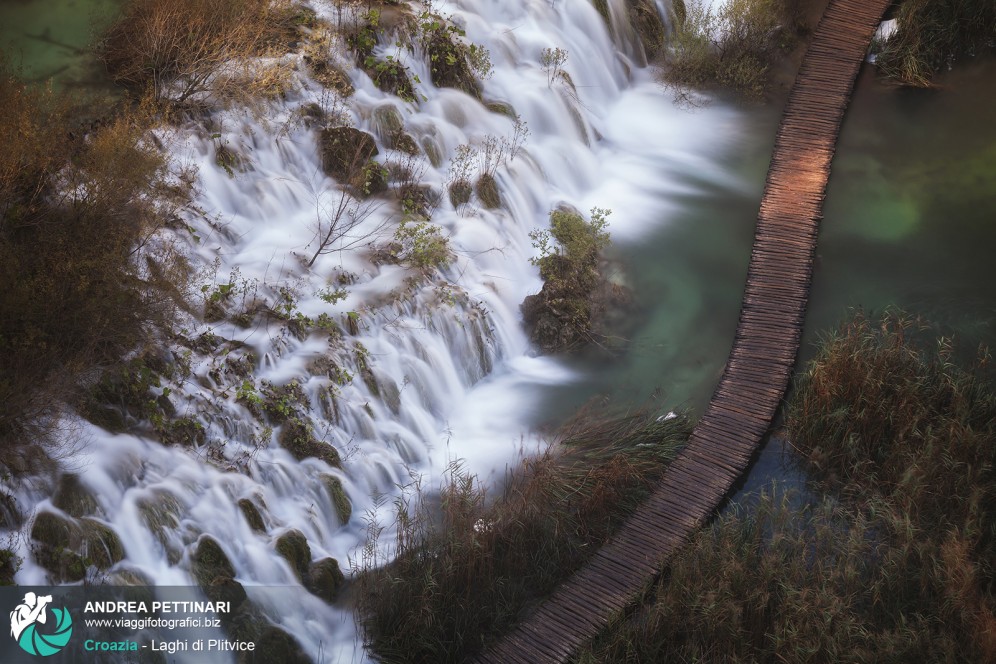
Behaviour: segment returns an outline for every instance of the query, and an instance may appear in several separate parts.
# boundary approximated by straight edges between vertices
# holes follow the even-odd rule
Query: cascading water
[[[221,110],[211,118],[212,131],[194,124],[159,136],[178,162],[197,168],[196,210],[185,217],[190,233],[176,235],[204,287],[205,302],[263,303],[283,313],[239,322],[231,309],[209,324],[191,318],[177,322],[177,333],[204,343],[171,348],[172,361],[190,366],[157,389],[203,430],[203,444],[193,449],[170,447],[138,435],[115,435],[83,422],[80,449],[67,467],[97,499],[94,514],[121,536],[125,556],[105,578],[112,583],[138,577],[160,585],[190,585],[192,551],[204,533],[220,542],[240,581],[273,621],[289,628],[315,661],[355,661],[364,658],[351,616],[302,591],[276,599],[253,595],[253,586],[300,586],[292,568],[274,549],[275,538],[294,528],[306,535],[314,561],[331,556],[344,565],[365,539],[364,514],[390,524],[389,498],[417,472],[430,487],[453,460],[462,459],[469,471],[488,477],[540,442],[530,430],[544,386],[572,380],[571,374],[557,359],[532,355],[517,310],[525,296],[541,288],[528,232],[547,226],[548,212],[559,204],[610,208],[613,237],[632,241],[667,214],[668,173],[695,171],[722,180],[713,158],[736,130],[737,112],[717,106],[692,113],[676,110],[638,63],[643,60],[622,0],[608,1],[613,31],[587,0],[466,0],[433,7],[466,30],[466,39],[489,49],[494,73],[483,85],[483,99],[512,108],[530,129],[524,146],[495,172],[502,206],[452,205],[445,194],[448,174],[461,145],[477,146],[516,133],[515,121],[463,92],[432,86],[427,58],[412,55],[405,63],[418,78],[415,103],[381,92],[359,68],[349,72],[356,91],[341,108],[356,128],[377,135],[383,164],[401,157],[384,145],[385,118],[396,117],[432,158],[414,160],[440,201],[431,218],[448,238],[455,260],[428,278],[400,265],[381,263],[369,244],[389,242],[401,215],[392,202],[369,210],[350,236],[364,239],[354,248],[315,255],[318,212],[334,205],[341,188],[324,173],[315,131],[301,120],[303,108],[324,101],[321,88],[300,66],[288,96],[254,113]],[[254,390],[296,382],[303,397],[299,412],[322,444],[334,447],[342,458],[341,469],[315,457],[298,460],[277,443],[278,435],[250,413]],[[44,481],[16,487],[17,503],[59,513]],[[17,551],[26,561],[16,579],[23,584],[43,584],[47,577],[22,538]],[[544,48],[564,49],[563,76],[541,65]],[[262,512],[264,532],[252,529],[238,504],[247,498]],[[332,487],[337,479],[352,505],[352,517],[344,519]],[[219,168],[221,150],[239,155],[237,173]],[[319,15],[338,21],[336,8],[315,3]],[[325,327],[295,328],[304,317]],[[381,43],[378,54],[394,53],[394,47]]]

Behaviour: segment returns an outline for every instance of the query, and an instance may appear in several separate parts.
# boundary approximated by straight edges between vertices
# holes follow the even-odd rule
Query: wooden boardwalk
[[[753,452],[768,429],[786,391],[798,350],[808,296],[821,209],[840,125],[872,36],[890,0],[832,0],[816,30],[787,103],[775,144],[759,214],[738,327],[730,355],[716,391],[682,454],[675,460],[645,504],[591,560],[507,636],[476,660],[488,664],[562,662],[643,593],[672,555],[704,524],[748,465]]]

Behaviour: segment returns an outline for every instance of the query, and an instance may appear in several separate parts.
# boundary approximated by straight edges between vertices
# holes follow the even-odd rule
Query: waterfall
[[[196,169],[196,203],[172,238],[188,257],[206,303],[224,299],[229,314],[209,323],[189,315],[177,321],[176,332],[188,339],[206,339],[207,347],[172,346],[171,357],[189,368],[157,388],[203,431],[203,444],[195,448],[169,447],[139,434],[113,434],[81,421],[80,450],[66,467],[96,499],[94,515],[120,535],[126,555],[106,577],[113,584],[129,573],[161,585],[190,585],[192,552],[203,533],[218,540],[251,597],[255,586],[300,586],[292,568],[274,549],[274,538],[295,528],[306,536],[314,559],[334,556],[344,568],[365,538],[364,515],[390,526],[392,496],[418,472],[431,487],[452,460],[463,459],[468,470],[488,479],[542,443],[530,427],[539,419],[543,387],[572,381],[573,375],[559,359],[533,355],[521,325],[518,304],[541,286],[528,233],[548,226],[548,213],[558,205],[611,208],[610,230],[617,241],[633,241],[668,215],[668,196],[687,193],[666,174],[692,171],[717,180],[725,177],[712,160],[736,128],[737,112],[718,106],[691,113],[675,109],[640,65],[643,57],[621,0],[608,0],[612,30],[588,0],[458,0],[433,7],[466,31],[466,40],[488,48],[494,73],[483,83],[482,102],[460,91],[432,86],[428,60],[418,51],[404,62],[418,78],[414,103],[382,92],[358,67],[348,72],[356,91],[339,108],[356,128],[377,136],[381,164],[400,157],[385,145],[385,119],[396,117],[427,154],[413,160],[440,201],[431,218],[450,243],[453,262],[428,276],[377,257],[377,247],[389,243],[402,214],[392,202],[370,208],[352,234],[360,239],[353,249],[320,254],[312,266],[318,209],[335,204],[341,187],[323,171],[315,129],[302,119],[310,105],[328,102],[302,63],[286,96],[255,112],[233,109],[213,113],[209,129],[196,122],[157,134],[177,162]],[[365,657],[350,614],[302,591],[265,607],[271,620],[288,627],[315,661],[358,661]],[[514,136],[516,123],[498,108],[513,109],[530,131],[518,154],[496,169],[502,206],[492,210],[473,201],[454,208],[446,194],[447,176],[462,144],[479,150],[490,139]],[[320,443],[333,447],[342,459],[341,469],[317,458],[295,460],[240,396],[247,380],[255,391],[296,381],[304,398],[296,406]],[[50,482],[23,482],[13,490],[18,503],[57,513]],[[20,584],[43,584],[47,578],[22,537],[17,550],[26,562],[16,578]],[[328,479],[337,479],[352,505],[351,518],[341,520]],[[266,532],[254,531],[238,505],[245,498],[261,509]],[[558,76],[541,64],[544,50],[560,48],[568,55]],[[150,506],[169,506],[176,518],[150,528]],[[264,303],[282,315],[256,311],[248,321],[235,321],[234,310]],[[335,21],[338,11],[329,3],[312,2],[319,16]],[[235,169],[218,166],[221,149],[239,156]],[[325,321],[302,331],[294,320]],[[394,47],[380,44],[377,53],[394,53]]]

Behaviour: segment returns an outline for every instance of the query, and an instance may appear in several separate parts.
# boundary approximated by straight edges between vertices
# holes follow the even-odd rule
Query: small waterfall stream
[[[189,259],[206,302],[222,293],[229,314],[210,324],[191,316],[177,322],[177,332],[206,346],[171,348],[172,359],[190,369],[162,384],[178,413],[202,426],[204,443],[196,448],[168,447],[137,434],[114,434],[80,421],[80,450],[64,464],[96,498],[96,515],[121,537],[126,554],[105,579],[120,583],[125,571],[160,585],[189,585],[192,550],[203,533],[218,540],[252,598],[252,586],[300,586],[291,566],[274,550],[274,538],[294,528],[306,535],[314,560],[334,556],[344,568],[365,538],[364,515],[376,515],[390,538],[391,497],[417,473],[432,487],[454,459],[483,478],[499,476],[506,465],[543,444],[531,429],[543,389],[573,380],[573,373],[556,358],[534,356],[523,331],[518,306],[541,286],[528,233],[547,226],[549,211],[558,205],[611,208],[612,237],[632,242],[668,216],[667,195],[682,192],[667,173],[692,172],[715,181],[727,178],[716,161],[738,129],[739,112],[719,105],[692,112],[676,109],[643,67],[639,42],[627,23],[624,0],[608,0],[612,31],[588,0],[462,0],[433,6],[466,30],[466,39],[489,49],[494,74],[483,83],[483,99],[512,107],[530,131],[519,153],[495,171],[503,205],[493,210],[473,202],[454,208],[446,195],[447,178],[460,145],[480,149],[489,139],[514,136],[515,121],[461,91],[433,87],[426,58],[410,56],[405,63],[418,77],[414,104],[382,92],[359,68],[348,71],[356,91],[340,108],[355,127],[377,136],[382,164],[401,157],[384,145],[384,119],[397,117],[428,155],[413,161],[441,201],[432,216],[453,249],[453,262],[427,278],[400,265],[378,262],[373,246],[390,241],[401,214],[392,202],[373,209],[352,233],[364,239],[355,248],[320,255],[314,263],[316,210],[335,203],[340,186],[323,172],[315,130],[300,118],[308,105],[324,102],[322,89],[301,64],[287,98],[265,105],[261,112],[218,111],[209,129],[194,123],[159,135],[178,163],[196,168],[196,211],[183,218],[190,231],[174,235]],[[270,619],[289,627],[315,661],[350,662],[365,658],[350,614],[300,590],[264,606]],[[304,396],[300,409],[319,441],[335,448],[342,459],[341,469],[315,458],[296,460],[246,405],[246,380],[254,390],[296,382]],[[17,503],[60,513],[50,499],[53,487],[41,481],[15,487]],[[47,577],[21,539],[19,584],[44,584]],[[547,48],[565,49],[564,76],[554,77],[539,63]],[[241,499],[250,499],[262,512],[266,532],[253,531],[238,505]],[[244,326],[233,313],[265,301],[285,315],[256,315]],[[328,478],[338,480],[352,505],[351,518],[341,520]],[[242,166],[230,174],[217,163],[219,148],[238,154]],[[150,506],[172,510],[176,518],[150,528]],[[325,321],[325,329],[298,330],[294,317]],[[336,21],[335,7],[314,2],[318,15]]]

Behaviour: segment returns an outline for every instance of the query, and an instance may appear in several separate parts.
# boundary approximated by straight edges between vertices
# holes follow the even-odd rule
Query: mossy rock
[[[400,131],[390,136],[388,143],[389,147],[412,156],[418,156],[421,152],[419,146],[415,139],[407,132]]]
[[[273,422],[280,423],[292,418],[299,417],[300,408],[307,406],[307,396],[298,380],[292,380],[286,384],[278,386],[266,381],[262,382],[261,397],[263,401],[262,409]]]
[[[314,79],[323,87],[334,90],[344,97],[352,96],[355,90],[349,77],[331,58],[314,58],[306,56],[304,59]]]
[[[172,565],[179,562],[182,552],[170,543],[169,532],[179,527],[182,508],[178,498],[168,491],[155,491],[151,497],[140,499],[137,503],[140,517],[148,530],[160,542],[167,554],[167,558]]]
[[[484,173],[478,180],[475,187],[476,194],[486,208],[490,209],[494,209],[501,206],[501,197],[496,179],[490,174]]]
[[[271,625],[266,627],[256,641],[255,657],[250,661],[259,662],[271,662],[283,664],[312,664],[312,660],[304,651],[300,645],[292,636],[282,629],[276,626]]]
[[[206,433],[202,424],[191,417],[178,418],[180,419],[167,420],[155,428],[163,445],[176,445],[189,448],[203,445],[206,440]]]
[[[0,527],[11,530],[19,528],[23,523],[23,516],[18,507],[16,499],[10,494],[0,490]]]
[[[628,9],[630,20],[639,37],[645,53],[648,59],[652,59],[660,53],[666,42],[666,27],[659,13],[655,4],[652,0],[637,0],[628,4]]]
[[[473,187],[469,181],[465,180],[459,180],[450,184],[448,189],[449,197],[452,206],[455,208],[468,203],[471,199],[473,192]]]
[[[0,586],[9,586],[14,585],[14,577],[20,566],[21,561],[13,550],[7,549],[0,549]]]
[[[328,493],[339,520],[341,524],[346,524],[350,520],[352,511],[352,506],[347,494],[340,479],[334,476],[327,474],[322,474],[320,478],[324,485]]]
[[[264,533],[266,530],[265,524],[261,512],[253,502],[249,498],[244,498],[239,500],[237,504],[251,529],[256,532]]]
[[[34,551],[36,562],[50,572],[57,581],[80,581],[85,575],[88,565],[93,565],[100,569],[106,569],[124,558],[123,544],[117,534],[109,527],[95,519],[85,518],[75,522],[50,512],[42,512],[36,518],[31,531],[31,538],[35,542]]]
[[[370,134],[351,127],[336,127],[323,130],[320,136],[320,146],[324,170],[329,175],[344,183],[352,181],[370,160],[379,153],[375,138]]]
[[[475,97],[480,97],[480,84],[470,67],[467,56],[467,47],[462,43],[452,40],[448,30],[442,27],[429,32],[425,45],[430,67],[430,77],[435,87],[448,87],[461,90]],[[442,25],[441,19],[437,24]]]
[[[278,443],[299,461],[308,458],[317,458],[334,467],[341,467],[341,459],[337,450],[332,446],[315,439],[310,424],[301,418],[292,418],[283,425],[278,436]]]
[[[372,123],[376,133],[384,139],[404,129],[404,120],[399,110],[392,104],[382,104],[374,109],[372,116]]]
[[[441,166],[443,160],[443,156],[441,148],[438,142],[431,136],[423,136],[421,140],[421,146],[423,151],[433,167],[438,168]]]
[[[220,577],[235,578],[235,569],[218,541],[207,535],[201,537],[191,557],[191,571],[200,586],[206,588]]]
[[[209,600],[215,602],[220,602],[222,601],[230,603],[230,612],[235,612],[248,598],[243,585],[230,576],[219,575],[209,581],[206,585],[202,585],[202,589]]]
[[[309,568],[305,584],[309,591],[318,597],[329,603],[333,603],[337,598],[345,584],[346,580],[337,560],[333,558],[325,558],[312,564]]]
[[[352,183],[360,196],[364,198],[381,194],[387,191],[389,187],[388,176],[388,171],[384,166],[375,161],[371,160],[363,167],[358,176]]]
[[[391,94],[407,102],[415,102],[417,99],[407,67],[397,60],[368,59],[364,61],[363,68],[378,88],[386,93]]]
[[[518,118],[518,117],[513,106],[507,102],[497,101],[492,101],[485,104],[486,108],[491,112],[506,116],[514,121]]]
[[[275,541],[275,551],[286,560],[298,578],[303,581],[307,579],[311,562],[311,551],[307,539],[301,531],[294,529],[283,534]]]

